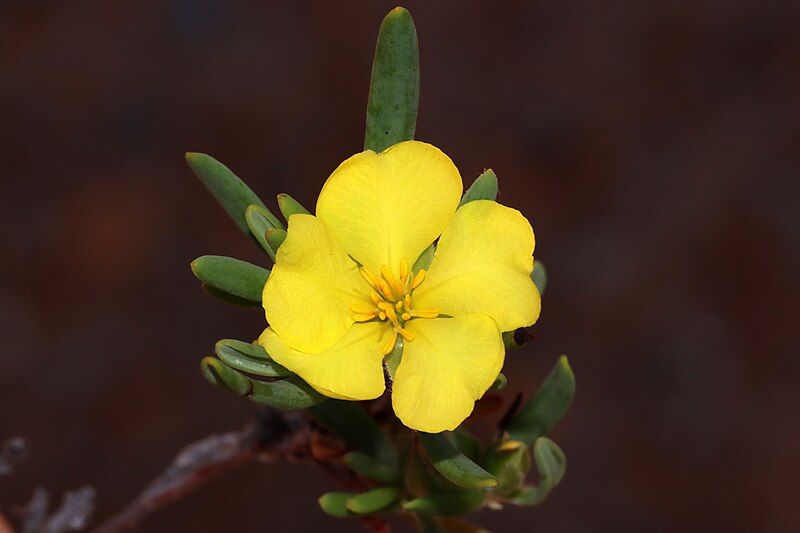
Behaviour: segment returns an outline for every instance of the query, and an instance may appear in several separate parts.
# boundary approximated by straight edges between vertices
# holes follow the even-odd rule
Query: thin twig
[[[258,423],[249,425],[241,431],[210,436],[183,448],[165,471],[149,484],[141,494],[121,512],[97,528],[94,533],[115,533],[134,530],[143,518],[168,504],[177,500],[222,474],[255,460],[270,462],[280,458],[295,458],[308,449],[308,428],[306,422],[298,416],[267,409],[262,412]]]

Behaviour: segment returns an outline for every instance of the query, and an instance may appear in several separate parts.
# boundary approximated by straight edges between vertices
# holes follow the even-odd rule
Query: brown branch
[[[148,485],[140,495],[122,511],[97,528],[93,533],[116,533],[134,530],[142,519],[159,509],[181,498],[219,476],[254,460],[270,462],[280,458],[296,459],[307,455],[309,436],[308,424],[300,415],[283,413],[270,409],[261,410],[258,422],[247,426],[242,431],[210,436],[188,446],[181,450],[167,469]]]

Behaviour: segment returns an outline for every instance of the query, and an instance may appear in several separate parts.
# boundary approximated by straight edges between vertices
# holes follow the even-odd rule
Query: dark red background
[[[508,395],[535,387],[562,352],[569,354],[579,385],[573,409],[552,434],[570,461],[565,481],[542,508],[479,513],[474,520],[498,531],[797,531],[800,526],[800,420],[798,416],[798,246],[800,242],[800,15],[797,2],[751,0],[738,2],[409,2],[421,43],[422,90],[417,138],[437,144],[455,160],[468,184],[486,165],[496,169],[501,185],[500,200],[527,213],[537,233],[537,255],[551,273],[535,344],[507,358]],[[106,517],[132,499],[182,445],[210,433],[236,429],[252,416],[253,405],[214,389],[199,376],[198,363],[219,337],[254,338],[263,328],[262,315],[218,304],[204,295],[187,267],[190,259],[210,252],[263,261],[183,164],[183,151],[206,151],[228,164],[271,204],[284,191],[311,207],[323,180],[340,161],[360,149],[372,52],[381,17],[394,5],[386,2],[229,2],[175,0],[162,2],[1,2],[0,11],[0,437],[24,435],[31,454],[12,477],[0,478],[0,507],[7,515],[40,485],[55,494],[89,483],[98,489],[98,518]],[[241,469],[149,519],[144,531],[268,531],[355,530],[357,524],[325,517],[316,507],[316,496],[335,486],[310,465],[274,465]]]

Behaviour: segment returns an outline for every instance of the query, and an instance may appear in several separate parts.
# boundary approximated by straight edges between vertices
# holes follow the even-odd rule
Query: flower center
[[[369,296],[374,305],[356,305],[351,307],[356,322],[363,322],[376,319],[391,323],[393,331],[383,348],[383,354],[391,353],[399,334],[406,341],[413,341],[414,337],[413,333],[404,328],[406,321],[416,318],[436,318],[441,313],[436,309],[414,309],[412,305],[412,292],[425,280],[426,272],[423,268],[412,277],[408,262],[405,258],[401,261],[399,277],[395,277],[388,266],[383,265],[379,276],[374,275],[367,267],[360,267],[360,274],[372,289]]]

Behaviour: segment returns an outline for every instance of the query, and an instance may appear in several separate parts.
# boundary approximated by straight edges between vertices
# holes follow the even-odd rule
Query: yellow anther
[[[414,334],[411,332],[405,329],[401,328],[397,328],[397,333],[399,333],[405,340],[410,342],[414,340]]]
[[[389,308],[392,307],[391,304],[384,301],[381,301],[381,302],[377,304],[378,309],[385,311]]]
[[[411,284],[411,288],[412,290],[417,288],[424,280],[426,275],[426,271],[425,269],[421,269],[414,277]]]
[[[350,307],[350,308],[353,313],[360,314],[375,314],[375,308],[370,306],[362,305],[354,305]]]
[[[405,257],[401,260],[400,271],[400,275],[401,281],[403,281],[404,282],[409,273],[409,266],[408,261]]]
[[[389,284],[385,279],[382,278],[377,281],[379,282],[381,291],[386,299],[392,299],[394,298],[392,290]]]
[[[353,317],[355,322],[362,322],[374,319],[377,315],[374,313],[356,313]]]
[[[397,331],[393,331],[390,337],[387,341],[385,345],[383,346],[382,353],[385,355],[389,354],[394,348],[397,339],[398,333]]]
[[[440,313],[440,311],[435,309],[430,309],[428,310],[413,310],[410,312],[412,317],[423,318],[436,318]]]
[[[400,300],[395,303],[395,307],[398,311],[402,309],[403,305],[403,300]]]
[[[386,315],[391,322],[395,325],[399,324],[398,323],[397,316],[394,307],[390,306],[385,310]]]
[[[376,278],[374,276],[366,267],[362,267],[358,270],[364,280],[371,286],[375,289],[379,289]]]
[[[384,301],[382,297],[374,290],[373,289],[370,293],[370,298],[376,305]]]
[[[407,310],[411,310],[412,306],[412,303],[410,294],[406,294],[404,298],[404,303]]]
[[[406,321],[411,319],[411,314],[407,312],[404,312],[401,316],[404,321]]]
[[[503,443],[497,447],[498,451],[507,452],[515,451],[520,448],[524,444],[520,441],[514,440],[508,440]]]
[[[380,320],[385,320],[386,318],[386,313],[384,311],[380,311],[382,312],[379,312],[378,316]]]

